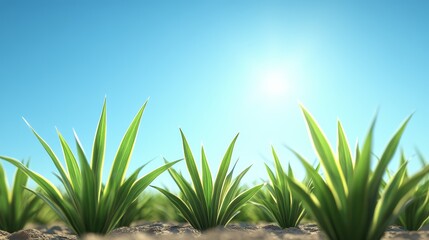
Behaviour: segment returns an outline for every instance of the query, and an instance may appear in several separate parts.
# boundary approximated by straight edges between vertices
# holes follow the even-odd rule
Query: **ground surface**
[[[206,232],[202,234],[191,227],[187,224],[153,223],[142,223],[131,227],[124,227],[115,230],[107,236],[88,235],[83,237],[84,240],[120,240],[124,239],[137,240],[177,239],[194,239],[207,240],[211,239],[226,240],[236,240],[240,239],[263,240],[298,239],[308,240],[319,239],[326,239],[315,224],[305,224],[301,225],[297,228],[282,229],[272,224],[260,224],[256,225],[250,224],[232,224],[225,228],[217,228]],[[50,227],[36,226],[32,226],[35,227],[13,233],[9,233],[0,231],[0,239],[17,240],[33,239],[40,240],[50,239],[67,240],[74,240],[79,238],[64,226],[54,226]],[[382,239],[429,239],[429,231],[426,230],[414,232],[405,231],[397,227],[390,227]]]

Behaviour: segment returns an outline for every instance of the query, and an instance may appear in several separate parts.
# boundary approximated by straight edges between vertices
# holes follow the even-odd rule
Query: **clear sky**
[[[172,161],[183,157],[179,128],[183,129],[198,160],[201,143],[205,145],[212,171],[216,171],[221,158],[235,134],[240,133],[233,158],[240,158],[238,169],[254,164],[246,179],[247,183],[267,178],[263,163],[271,163],[270,144],[276,148],[283,163],[291,162],[298,174],[302,174],[300,164],[282,145],[288,145],[313,161],[315,157],[299,107],[300,102],[310,110],[335,146],[336,142],[336,120],[341,119],[351,144],[364,137],[375,112],[379,110],[375,136],[375,154],[379,154],[400,123],[410,114],[415,112],[402,140],[402,146],[410,158],[416,146],[429,158],[428,140],[429,130],[429,73],[429,7],[425,1],[373,1],[354,3],[329,3],[293,1],[31,1],[0,0],[0,154],[22,159],[31,159],[31,168],[53,180],[55,169],[48,156],[20,117],[25,117],[61,157],[60,147],[55,130],[56,126],[72,142],[75,128],[89,155],[104,97],[107,96],[108,122],[106,168],[110,165],[123,134],[141,105],[150,97],[142,122],[130,169],[134,169],[155,157],[148,169],[162,165],[161,155]],[[169,174],[163,174],[156,184],[171,185]],[[3,162],[10,178],[14,169]],[[185,172],[183,161],[175,166]],[[415,157],[411,164],[413,168],[419,168]]]

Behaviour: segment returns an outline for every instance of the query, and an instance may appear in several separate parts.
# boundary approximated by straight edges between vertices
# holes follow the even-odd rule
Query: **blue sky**
[[[278,1],[60,1],[4,1],[0,2],[0,110],[2,114],[0,128],[0,154],[22,159],[31,159],[31,168],[52,180],[55,170],[49,158],[20,117],[24,117],[61,156],[55,126],[72,142],[72,128],[76,130],[89,155],[103,100],[107,96],[108,119],[107,162],[105,167],[109,167],[124,132],[141,105],[150,97],[142,122],[130,169],[134,169],[153,158],[150,170],[162,164],[161,155],[172,160],[183,157],[179,128],[183,129],[198,160],[200,147],[203,143],[214,172],[230,141],[239,132],[234,158],[240,158],[239,168],[254,164],[246,179],[247,183],[267,178],[262,163],[271,161],[270,144],[275,147],[284,163],[290,162],[299,174],[302,170],[298,162],[282,145],[287,144],[311,160],[315,159],[299,107],[300,102],[312,112],[334,145],[336,141],[336,120],[341,119],[351,144],[364,137],[375,112],[379,110],[375,136],[375,154],[379,154],[400,123],[411,113],[415,113],[401,143],[408,157],[412,157],[416,146],[429,158],[427,138],[429,132],[428,83],[429,56],[428,5],[423,2],[385,1],[352,3],[334,3]],[[164,174],[155,184],[172,184],[168,174]],[[10,178],[14,169],[3,162]],[[419,168],[415,157],[411,164],[412,168]],[[185,172],[183,162],[175,166]]]

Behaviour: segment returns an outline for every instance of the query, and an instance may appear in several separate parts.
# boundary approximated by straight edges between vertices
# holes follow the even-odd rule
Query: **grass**
[[[146,221],[157,222],[161,221],[166,222],[184,222],[184,219],[179,216],[176,209],[166,197],[162,194],[158,192],[153,192],[151,191],[140,196],[136,202],[135,200],[135,207],[132,208],[126,213],[123,215],[128,219],[126,223],[121,223],[118,225],[127,226],[130,222]]]
[[[412,195],[412,200],[406,204],[404,211],[400,214],[398,219],[398,223],[406,229],[410,231],[417,231],[425,225],[429,223],[429,179],[427,176],[423,181],[413,188]],[[422,154],[418,151],[418,156],[423,168],[428,165]],[[405,180],[409,178],[408,172],[406,169],[404,176]],[[406,162],[404,154],[401,158],[401,163],[403,164]]]
[[[182,140],[185,160],[192,182],[190,183],[179,173],[172,168],[168,169],[170,174],[182,193],[180,197],[177,196],[164,189],[154,186],[171,201],[181,214],[185,220],[196,229],[201,230],[206,230],[218,226],[225,226],[238,214],[240,210],[261,188],[262,184],[246,189],[240,186],[240,181],[250,168],[248,167],[233,179],[234,166],[228,174],[228,171],[231,161],[234,146],[237,139],[238,135],[234,138],[228,148],[220,165],[215,181],[213,182],[212,176],[205,153],[204,148],[201,149],[201,156],[202,174],[199,173],[191,150],[183,132],[180,129]]]
[[[37,198],[25,189],[29,178],[19,169],[15,172],[13,184],[10,190],[7,181],[7,177],[1,163],[0,165],[0,230],[11,232],[14,232],[23,229],[27,223],[34,220],[41,205]],[[28,166],[28,163],[22,165]]]
[[[293,173],[292,169],[289,164],[287,172],[283,169],[277,154],[273,147],[272,149],[272,153],[274,160],[275,172],[266,164],[265,164],[269,179],[269,184],[266,184],[267,192],[260,191],[257,195],[257,203],[255,203],[263,209],[272,221],[276,222],[281,228],[297,227],[306,214],[303,205],[301,201],[289,187],[288,179],[296,180]],[[309,190],[311,187],[311,182],[306,178],[305,183]]]
[[[40,225],[50,225],[57,222],[61,222],[61,220],[53,209],[42,200],[41,199],[36,197],[36,198],[41,204],[37,211],[36,215],[32,221],[34,223]],[[38,189],[36,189],[36,191],[41,191]],[[34,196],[35,198],[34,194],[30,193]]]
[[[265,198],[269,197],[269,193],[267,189],[264,187],[254,195],[254,197],[250,200],[250,204],[246,204],[242,209],[238,215],[231,221],[234,222],[241,222],[262,223],[270,223],[275,220],[271,219],[273,218],[258,204],[262,201],[261,198]]]
[[[45,202],[58,214],[59,218],[75,231],[79,236],[89,232],[94,233],[105,234],[116,228],[123,219],[125,214],[130,208],[135,207],[134,203],[146,187],[159,175],[177,162],[168,163],[141,177],[137,177],[144,166],[137,168],[127,179],[125,176],[134,146],[140,123],[147,102],[141,107],[125,134],[116,153],[106,185],[102,183],[102,172],[105,159],[106,137],[106,102],[104,102],[94,141],[90,163],[75,132],[75,139],[77,150],[77,156],[72,152],[70,147],[58,130],[57,130],[63,153],[66,166],[64,167],[49,145],[29,126],[54,163],[59,173],[58,177],[66,192],[61,191],[45,178],[15,159],[4,156],[0,157],[16,166],[19,170],[25,173],[37,183],[42,191],[38,192],[30,190],[39,198]]]
[[[47,223],[60,219],[80,236],[87,233],[105,234],[120,226],[127,226],[136,221],[186,221],[196,229],[201,231],[220,226],[224,226],[234,220],[243,221],[274,221],[282,228],[297,226],[304,217],[316,222],[330,240],[379,240],[389,225],[396,222],[410,230],[417,230],[429,222],[429,166],[419,153],[423,169],[413,174],[409,174],[404,153],[400,159],[400,168],[392,174],[386,169],[394,157],[410,117],[396,131],[379,158],[374,162],[373,142],[375,125],[374,120],[362,145],[356,145],[353,155],[341,123],[338,123],[336,152],[332,147],[312,115],[302,107],[310,138],[320,164],[316,169],[298,153],[292,150],[303,165],[307,174],[304,182],[296,179],[290,166],[285,171],[273,147],[274,170],[266,165],[269,181],[265,189],[263,184],[254,184],[250,188],[241,184],[242,179],[249,170],[250,166],[234,176],[236,163],[230,168],[233,151],[238,135],[230,143],[213,179],[203,146],[201,150],[201,172],[198,167],[184,133],[180,130],[185,161],[191,181],[171,167],[179,161],[169,162],[139,178],[141,171],[146,164],[134,170],[130,175],[126,174],[146,103],[141,107],[128,128],[119,146],[106,182],[102,182],[106,144],[106,102],[104,102],[94,139],[91,156],[86,155],[76,133],[75,138],[77,152],[73,153],[68,142],[64,139],[61,133],[57,131],[64,158],[62,162],[38,133],[27,123],[30,128],[51,159],[58,171],[56,175],[62,185],[58,188],[41,175],[29,169],[27,164],[6,156],[0,158],[18,168],[10,191],[5,172],[0,164],[0,229],[12,232],[22,229],[28,221]],[[167,170],[181,192],[177,195],[164,188],[153,186],[158,192],[147,195],[142,194],[152,181]],[[29,177],[39,186],[36,190],[25,188]],[[323,173],[318,170],[321,165]],[[253,204],[248,204],[253,199]]]
[[[404,176],[406,164],[402,165],[396,173],[390,178],[380,196],[382,188],[382,179],[388,165],[395,153],[409,118],[405,121],[394,135],[387,145],[379,160],[375,165],[375,170],[371,170],[373,135],[375,120],[371,126],[362,148],[356,147],[356,153],[353,157],[342,127],[338,121],[338,141],[337,154],[335,154],[325,136],[315,120],[307,110],[302,108],[303,113],[313,145],[325,174],[326,179],[323,179],[319,173],[313,169],[303,157],[295,153],[301,161],[314,184],[314,190],[310,191],[306,186],[290,178],[290,187],[301,199],[306,209],[330,239],[335,240],[380,239],[388,226],[396,219],[404,205],[409,199],[414,186],[429,172],[428,166],[405,180]]]

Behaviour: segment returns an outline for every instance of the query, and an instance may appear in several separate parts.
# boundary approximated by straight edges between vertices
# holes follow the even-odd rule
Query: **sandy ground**
[[[81,237],[85,240],[120,240],[124,239],[135,240],[176,239],[194,239],[207,240],[211,239],[226,240],[249,239],[254,240],[258,239],[263,240],[298,239],[308,240],[319,239],[327,239],[315,224],[305,224],[301,225],[297,228],[282,229],[272,224],[258,224],[258,225],[242,223],[243,224],[232,224],[224,228],[216,228],[203,233],[198,232],[187,224],[165,223],[159,223],[142,223],[135,226],[116,229],[106,236],[100,236],[92,234]],[[69,240],[74,240],[79,238],[64,226],[40,227],[35,227],[12,233],[8,233],[0,230],[0,239],[19,240],[31,239],[42,240],[48,239]],[[426,230],[414,232],[405,231],[398,227],[390,227],[382,239],[429,239],[429,231]]]

